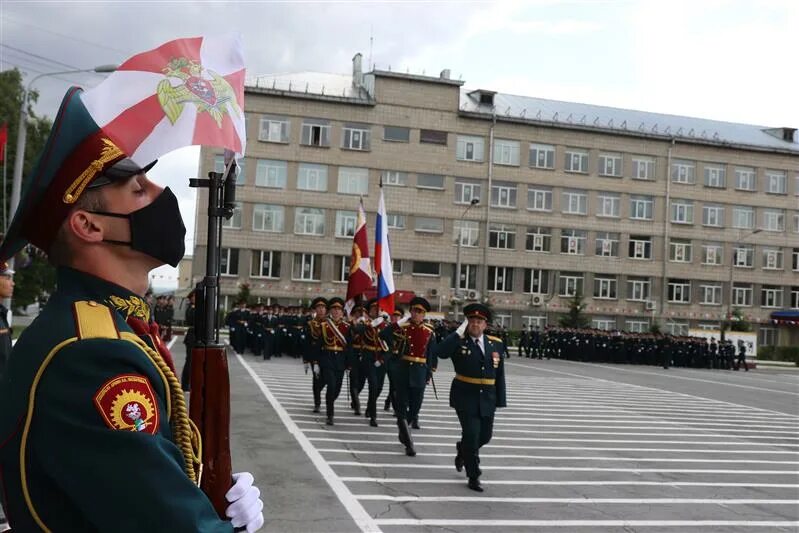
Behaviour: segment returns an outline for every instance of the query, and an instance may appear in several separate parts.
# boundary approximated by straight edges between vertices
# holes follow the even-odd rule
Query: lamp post
[[[462,235],[463,228],[462,225],[464,218],[470,209],[479,203],[479,198],[473,198],[462,214],[459,220],[462,226],[459,226],[456,256],[456,269],[455,273],[456,293],[455,291],[456,300],[455,319],[459,311],[458,307],[462,299],[462,293],[460,285],[461,271],[461,257]]]
[[[733,289],[733,277],[735,261],[735,249],[733,248],[732,253],[730,257],[729,276],[728,282],[729,286],[729,294],[726,317],[726,324],[731,328],[732,307],[734,290]],[[748,238],[761,232],[763,229],[756,229],[743,236],[742,235],[740,229],[738,232],[738,236],[737,243],[740,244],[746,241]],[[721,326],[721,332],[720,339],[725,341],[725,322],[723,319]]]

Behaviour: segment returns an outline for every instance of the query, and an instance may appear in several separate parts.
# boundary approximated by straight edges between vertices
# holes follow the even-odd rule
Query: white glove
[[[465,332],[468,325],[468,318],[466,318],[456,330],[456,332],[460,338],[464,338]]]
[[[374,364],[375,367],[378,368],[383,364],[379,361],[375,361]]]
[[[371,326],[373,327],[377,327],[385,321],[384,317],[383,316],[379,316],[371,321]]]
[[[410,318],[410,314],[405,314],[402,318],[397,321],[397,325],[400,326],[405,325],[403,324],[407,323]]]
[[[315,364],[313,366],[312,364],[313,373],[318,377],[320,374],[320,369],[319,365]]]
[[[263,502],[260,498],[260,490],[253,485],[254,478],[249,472],[233,474],[234,486],[224,495],[230,504],[224,513],[231,519],[231,523],[234,528],[245,527],[248,533],[252,533],[259,530],[264,525]]]

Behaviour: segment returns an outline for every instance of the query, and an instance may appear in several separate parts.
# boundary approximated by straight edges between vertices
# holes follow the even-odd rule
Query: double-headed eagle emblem
[[[243,116],[232,87],[224,78],[215,72],[204,68],[201,63],[183,57],[172,59],[163,70],[166,78],[157,85],[157,93],[160,104],[170,122],[174,125],[179,118],[186,103],[191,103],[195,105],[198,113],[207,111],[221,129],[223,116],[228,112],[228,104],[239,117]]]

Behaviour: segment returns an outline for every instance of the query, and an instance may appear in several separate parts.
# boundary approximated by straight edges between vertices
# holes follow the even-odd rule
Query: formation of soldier
[[[243,301],[239,301],[234,308],[226,315],[225,324],[229,329],[231,345],[238,354],[243,354],[248,351],[267,360],[274,356],[278,357],[287,356],[298,358],[302,356],[305,340],[305,325],[311,317],[311,308],[296,306],[285,307],[277,305],[267,305],[260,303],[248,305]]]

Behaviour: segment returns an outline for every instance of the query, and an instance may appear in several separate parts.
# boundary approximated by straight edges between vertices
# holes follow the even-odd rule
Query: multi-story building
[[[292,305],[316,296],[344,295],[359,196],[367,209],[371,245],[380,181],[385,195],[396,287],[427,297],[436,310],[452,311],[456,277],[465,300],[488,299],[499,322],[512,328],[555,323],[577,291],[585,296],[586,311],[596,327],[643,331],[655,320],[672,332],[716,327],[734,307],[759,326],[761,344],[774,344],[777,329],[768,325],[771,311],[799,308],[799,143],[794,128],[770,128],[465,89],[444,70],[438,78],[385,71],[362,72],[360,54],[354,57],[352,75],[303,73],[249,79],[244,102],[249,143],[239,179],[237,213],[224,225],[222,283],[223,304],[246,281],[255,297]],[[194,277],[205,262],[205,223],[196,223]],[[200,167],[205,171],[222,167],[221,152],[204,148]],[[206,218],[207,195],[200,193],[197,205],[198,222]],[[453,275],[460,258],[460,276]]]

